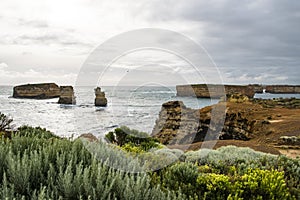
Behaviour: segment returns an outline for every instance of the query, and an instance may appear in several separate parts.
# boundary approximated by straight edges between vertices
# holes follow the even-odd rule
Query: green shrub
[[[96,154],[92,151],[88,150],[89,146],[83,143],[80,139],[73,141],[65,139],[48,139],[50,135],[46,130],[36,129],[26,129],[26,134],[17,134],[12,137],[10,142],[0,141],[0,199],[154,199],[184,199],[182,194],[175,195],[174,192],[162,191],[160,187],[151,185],[151,177],[145,173],[133,174],[123,172],[110,167],[105,160],[98,159]],[[112,155],[113,148],[108,148],[106,144],[101,143],[91,143],[93,149],[100,155]],[[126,159],[121,157],[114,157],[119,160]],[[39,132],[43,135],[41,138]]]
[[[124,145],[126,146],[122,149],[129,151],[134,152],[141,152],[148,151],[153,148],[157,148],[160,146],[158,140],[149,136],[147,133],[137,131],[137,130],[130,129],[127,127],[123,126],[115,129],[114,132],[110,132],[104,136],[110,142],[117,145],[123,147]]]
[[[283,172],[279,172],[275,170],[268,171],[270,170],[250,169],[246,174],[241,177],[240,181],[237,182],[235,186],[236,191],[239,191],[242,198],[253,199],[291,199],[290,194],[285,182]]]
[[[11,136],[10,132],[8,132],[0,131],[0,140],[3,138],[11,138]]]
[[[10,118],[4,114],[0,112],[0,141],[3,138],[11,138],[11,137],[13,126],[12,124],[13,120],[14,119]]]
[[[204,196],[208,199],[225,199],[233,192],[232,188],[232,184],[230,181],[229,177],[225,175],[212,173],[208,173],[210,174],[200,174],[197,179],[197,189],[199,193],[199,195]]]
[[[13,122],[13,119],[0,112],[0,132],[4,132],[11,131],[12,127],[11,123]]]
[[[21,136],[31,137],[35,137],[47,139],[54,138],[59,138],[59,137],[51,132],[46,130],[45,128],[37,127],[33,127],[24,125],[18,128],[15,134]]]
[[[125,144],[120,148],[128,152],[137,153],[141,153],[145,151],[140,147],[138,146],[133,145],[135,144],[129,143],[127,143]]]
[[[201,149],[197,151],[190,151],[185,154],[185,161],[188,162],[196,163],[200,166],[206,165],[210,168],[210,172],[228,175],[232,175],[236,173],[242,176],[247,173],[249,169],[274,170],[283,171],[284,175],[285,181],[292,195],[296,196],[296,198],[300,199],[300,160],[288,158],[284,156],[277,156],[260,152],[257,152],[249,148],[238,147],[232,146],[226,146],[220,148],[216,150],[205,149]],[[232,172],[233,166],[236,172]]]
[[[274,156],[256,152],[248,148],[226,147],[216,150],[203,150],[184,153],[179,150],[151,148],[153,140],[144,141],[129,137],[125,137],[125,143],[120,147],[102,142],[92,143],[78,139],[73,141],[59,138],[50,132],[40,128],[22,127],[12,136],[11,140],[0,140],[0,199],[143,199],[284,199],[292,199],[293,194],[299,200],[299,179],[300,161],[282,156]],[[135,152],[140,155],[135,157],[131,156]],[[143,173],[149,170],[156,172]]]
[[[162,177],[163,181],[162,182],[163,186],[171,190],[184,192],[183,193],[186,195],[191,197],[195,197],[196,191],[196,185],[198,174],[198,168],[196,165],[189,163],[177,163],[165,169],[162,173],[163,173]]]
[[[205,149],[201,149],[197,151],[191,151],[186,153],[186,161],[189,162],[198,163],[199,165],[203,165],[208,164],[217,168],[219,167],[221,170],[223,166],[228,166],[237,165],[244,164],[242,163],[249,165],[249,167],[254,167],[256,166],[251,166],[252,164],[259,163],[265,159],[265,162],[272,162],[277,159],[277,156],[260,152],[255,151],[249,148],[245,147],[228,146],[224,146],[216,150]]]
[[[139,160],[142,164],[145,170],[148,171],[158,171],[177,162],[184,153],[180,150],[170,149],[164,148],[160,148],[162,149],[152,149],[151,151],[140,154],[139,155]]]

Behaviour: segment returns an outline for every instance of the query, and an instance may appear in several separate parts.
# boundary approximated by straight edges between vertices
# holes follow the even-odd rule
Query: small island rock
[[[73,87],[71,86],[61,86],[60,89],[60,97],[58,103],[61,104],[76,104],[76,103]]]
[[[95,102],[95,106],[100,106],[104,107],[107,106],[107,99],[105,98],[105,94],[106,93],[102,92],[100,87],[96,87],[98,88],[95,88],[95,96],[96,94]]]
[[[13,89],[13,97],[16,98],[20,98],[39,99],[45,99],[56,98],[60,96],[60,89],[58,85],[54,83],[41,83],[37,84],[30,84],[15,86]]]

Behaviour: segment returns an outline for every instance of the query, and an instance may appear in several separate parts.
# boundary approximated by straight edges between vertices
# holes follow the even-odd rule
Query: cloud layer
[[[5,0],[0,2],[1,9],[0,24],[2,30],[0,34],[0,84],[16,84],[31,81],[46,81],[50,79],[73,84],[76,78],[76,74],[92,50],[111,37],[122,32],[145,27],[168,29],[182,33],[199,43],[205,48],[220,70],[224,83],[281,83],[300,84],[300,36],[300,2],[296,0],[287,1],[273,0],[246,0],[238,1],[234,0],[210,1],[199,0],[161,1],[156,0],[148,1],[134,1],[106,0],[102,1],[84,0],[68,0],[64,1],[54,0],[29,1]],[[148,54],[143,57],[137,55],[137,59],[128,58],[118,64],[124,67],[134,65],[138,67],[152,63],[153,70],[164,75],[167,68],[162,70],[156,66],[175,66],[180,73],[184,73],[184,62],[174,59],[171,62],[169,57],[164,55],[156,56],[154,60],[152,55]],[[146,67],[135,77],[148,77]],[[162,37],[160,42],[177,42],[166,38]],[[134,76],[132,76],[129,84],[135,84]],[[174,80],[169,84],[176,84]],[[68,81],[63,80],[67,77]]]

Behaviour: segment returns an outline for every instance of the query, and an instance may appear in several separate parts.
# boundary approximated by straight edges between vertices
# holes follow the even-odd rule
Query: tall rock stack
[[[58,103],[61,104],[76,104],[76,103],[73,87],[71,86],[60,86],[60,97]]]
[[[95,106],[100,106],[104,107],[107,106],[107,99],[105,97],[105,93],[101,91],[101,89],[102,88],[98,87],[96,88],[95,89],[95,97],[96,95],[95,102]]]

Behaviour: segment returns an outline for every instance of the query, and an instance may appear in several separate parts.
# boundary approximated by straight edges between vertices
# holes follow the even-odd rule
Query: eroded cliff
[[[275,100],[272,107],[265,106],[265,100],[252,100],[242,95],[233,98],[229,97],[227,102],[221,102],[215,105],[206,107],[201,109],[192,109],[188,108],[180,101],[171,101],[163,104],[151,136],[158,138],[163,144],[170,145],[190,145],[194,149],[200,148],[202,144],[194,145],[200,142],[216,140],[223,141],[233,141],[229,144],[241,143],[245,146],[249,145],[254,148],[265,148],[269,146],[276,147],[280,146],[280,137],[285,136],[291,136],[300,137],[300,109],[297,107],[290,107],[289,104],[283,104],[279,101]],[[217,106],[225,106],[224,120],[216,120],[212,121],[213,111]],[[286,102],[295,101],[293,98],[292,100]]]
[[[29,84],[17,86],[16,85],[13,89],[13,97],[16,98],[22,98],[39,99],[43,99],[56,98],[60,96],[60,89],[58,85],[54,83],[41,83],[39,84]]]

